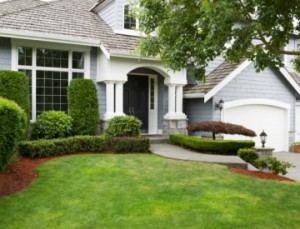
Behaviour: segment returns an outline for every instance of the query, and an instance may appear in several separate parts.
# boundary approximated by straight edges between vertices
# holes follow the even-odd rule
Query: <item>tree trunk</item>
[[[212,132],[213,140],[216,140],[216,136],[215,132]]]

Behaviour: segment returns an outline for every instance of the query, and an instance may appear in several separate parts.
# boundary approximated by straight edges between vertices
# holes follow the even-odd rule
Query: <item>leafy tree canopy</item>
[[[141,31],[146,34],[146,39],[141,39],[139,47],[142,56],[159,56],[164,64],[175,71],[190,65],[194,67],[195,74],[196,78],[202,78],[205,73],[205,68],[210,61],[222,54],[228,62],[237,62],[243,58],[246,58],[255,62],[256,69],[259,71],[263,69],[267,66],[274,67],[281,67],[282,63],[280,57],[283,54],[299,56],[295,63],[296,69],[300,70],[300,50],[285,50],[284,48],[293,34],[297,36],[300,31],[299,18],[300,20],[300,0],[182,0],[140,0],[140,9],[139,13],[140,27]],[[152,36],[155,30],[156,36]]]

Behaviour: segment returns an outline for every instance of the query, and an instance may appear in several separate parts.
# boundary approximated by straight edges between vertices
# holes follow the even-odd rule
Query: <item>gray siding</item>
[[[272,71],[270,68],[266,68],[265,70],[259,73],[256,72],[252,63],[234,79],[230,82],[218,93],[213,97],[213,102],[217,102],[221,99],[223,99],[225,103],[229,101],[252,98],[256,98],[269,99],[279,101],[291,105],[291,119],[290,126],[292,132],[295,128],[295,107],[296,99],[294,90],[284,78],[280,73]],[[213,110],[213,120],[220,121],[220,111]]]
[[[116,1],[112,1],[112,2],[100,11],[99,12],[98,14],[111,28],[116,29],[116,21],[117,17],[116,12]]]
[[[205,121],[209,121],[212,120],[213,115],[212,108],[213,110],[212,104],[212,100],[210,100],[206,103],[205,104],[203,99],[185,99],[184,102],[184,111],[188,118],[188,123],[191,124],[197,122]]]
[[[0,70],[10,70],[11,68],[11,43],[9,38],[1,38],[0,36]]]

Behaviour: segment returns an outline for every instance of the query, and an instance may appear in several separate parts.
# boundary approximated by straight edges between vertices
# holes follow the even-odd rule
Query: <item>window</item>
[[[36,116],[45,111],[54,110],[68,112],[67,93],[67,88],[70,80],[76,78],[84,78],[86,71],[85,67],[86,65],[86,52],[61,50],[44,48],[36,48],[20,46],[17,49],[17,70],[24,73],[28,77],[30,88],[30,98],[32,110],[31,119],[35,120]]]
[[[124,28],[127,29],[132,30],[138,27],[137,24],[137,20],[132,13],[132,10],[130,9],[130,5],[128,4],[124,6]]]

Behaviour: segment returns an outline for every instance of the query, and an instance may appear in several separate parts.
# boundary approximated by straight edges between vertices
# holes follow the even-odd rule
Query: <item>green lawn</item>
[[[198,228],[300,228],[300,184],[294,183],[261,180],[232,173],[222,166],[163,159],[153,155],[78,155],[54,159],[38,167],[39,177],[27,190],[9,197],[0,198],[0,228],[65,228]]]

